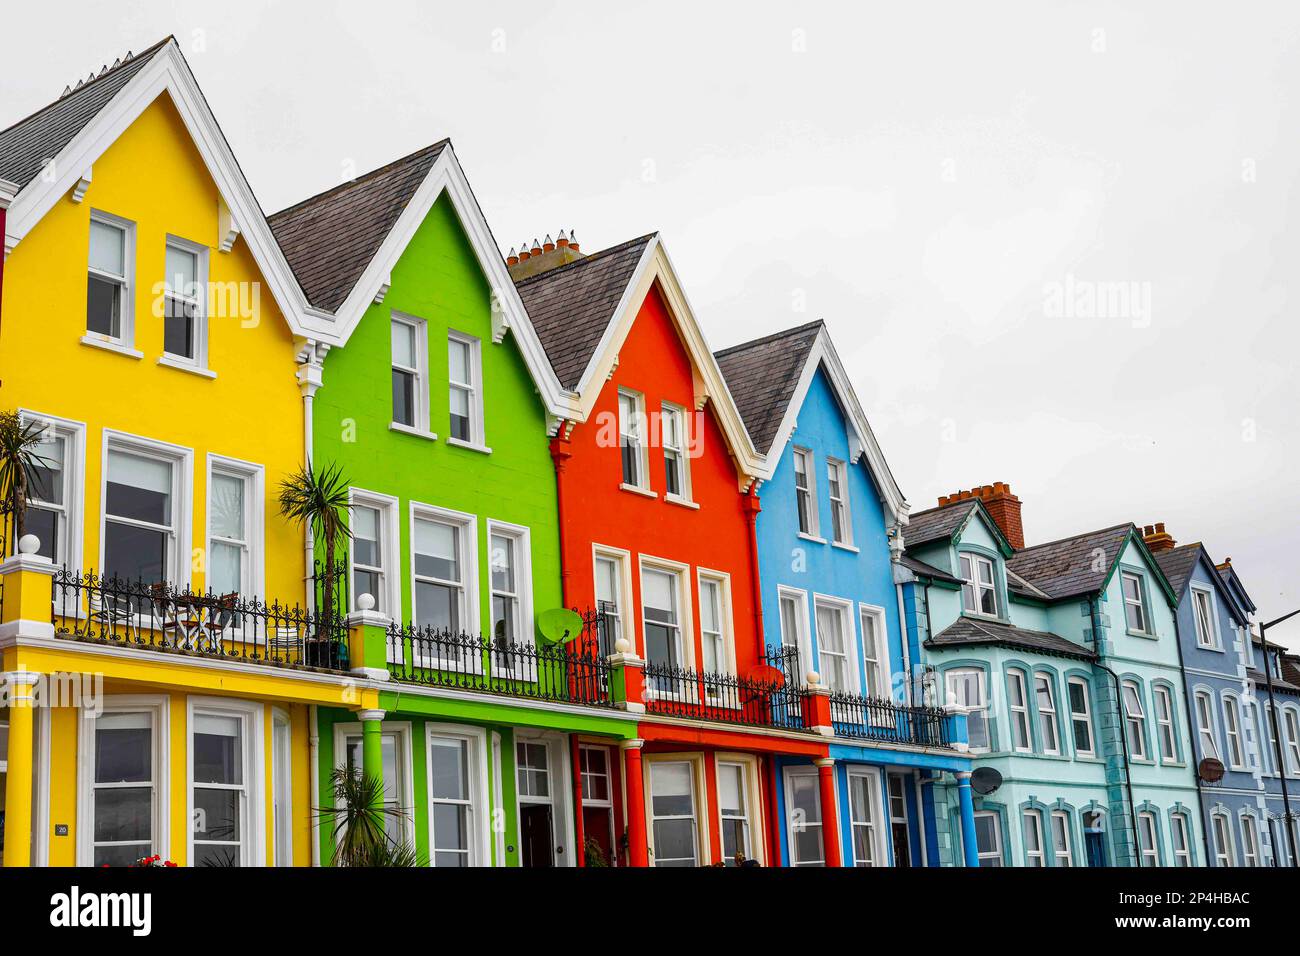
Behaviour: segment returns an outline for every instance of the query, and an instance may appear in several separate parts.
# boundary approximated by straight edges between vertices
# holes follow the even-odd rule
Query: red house
[[[552,443],[559,488],[565,601],[569,607],[598,609],[603,617],[602,652],[626,661],[644,683],[640,738],[616,753],[605,742],[578,743],[584,835],[615,857],[635,865],[708,865],[742,858],[775,865],[772,753],[825,756],[826,746],[810,735],[782,732],[801,717],[799,700],[780,698],[780,661],[765,656],[758,592],[754,526],[759,504],[754,490],[762,464],[657,235],[647,235],[586,257],[565,243],[509,259],[519,292],[563,386],[576,394],[583,416],[578,424],[564,423]]]

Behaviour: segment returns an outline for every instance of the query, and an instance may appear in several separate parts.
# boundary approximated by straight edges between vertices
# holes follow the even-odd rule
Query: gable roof
[[[245,241],[267,287],[294,334],[314,340],[331,340],[331,329],[311,315],[304,296],[266,221],[263,213],[173,36],[164,40],[6,130],[0,148],[0,177],[24,179],[8,207],[5,223],[5,251],[9,253],[76,184],[89,177],[93,195],[93,165],[152,103],[165,93],[176,108],[229,214],[231,230]],[[50,158],[51,176],[35,175]]]
[[[445,139],[376,170],[275,213],[268,218],[272,230],[312,306],[333,313],[342,305],[449,140]]]
[[[558,378],[565,389],[576,390],[651,242],[658,234],[649,234],[622,243],[561,266],[520,280],[516,287]]]
[[[1216,573],[1225,586],[1242,608],[1248,614],[1255,612],[1257,608],[1244,586],[1244,582],[1231,563],[1231,558],[1227,558],[1223,565],[1216,566]]]
[[[977,620],[967,617],[959,617],[954,623],[925,641],[925,646],[934,649],[979,645],[994,645],[1083,659],[1095,659],[1095,652],[1081,645],[1052,633],[1028,629],[992,621]]]
[[[89,80],[56,100],[0,132],[0,179],[8,180],[20,188],[25,186],[40,173],[46,161],[54,159],[149,62],[172,38],[168,37]]]
[[[978,499],[969,499],[948,505],[928,509],[910,515],[904,538],[905,547],[909,549],[940,541],[950,541],[960,528],[964,526],[971,514],[978,506]]]
[[[715,355],[757,450],[764,455],[771,453],[774,439],[798,388],[803,370],[824,323],[819,320],[717,351]]]
[[[765,460],[756,450],[659,235],[653,233],[518,281],[519,295],[527,299],[530,317],[535,310],[539,327],[545,329],[546,351],[574,401],[573,421],[586,421],[617,363],[618,354],[644,301],[654,288],[659,293],[692,365],[695,388],[694,405],[700,410],[709,402],[735,461],[741,487],[748,490],[755,480],[765,477]]]
[[[1195,567],[1199,560],[1204,563],[1207,578],[1228,606],[1229,613],[1242,627],[1248,623],[1247,612],[1243,611],[1228,582],[1224,579],[1201,542],[1195,542],[1152,554],[1154,559],[1169,582],[1179,603],[1183,600]]]
[[[837,354],[825,323],[818,321],[722,350],[715,357],[740,410],[756,450],[767,458],[764,478],[771,478],[779,464],[782,451],[796,428],[798,416],[817,371],[822,369],[849,427],[849,458],[855,463],[865,461],[885,510],[888,524],[907,524],[910,509],[892,473],[858,399],[847,372]]]
[[[1130,522],[1023,549],[1008,558],[1007,567],[1054,601],[1096,593],[1105,587],[1118,564],[1127,544],[1132,541],[1147,561],[1157,584],[1172,604],[1177,604],[1177,598],[1159,565],[1145,545],[1135,526]]]
[[[910,570],[916,575],[953,584],[960,584],[961,580],[942,570],[916,558],[904,552],[899,558],[899,563]]]

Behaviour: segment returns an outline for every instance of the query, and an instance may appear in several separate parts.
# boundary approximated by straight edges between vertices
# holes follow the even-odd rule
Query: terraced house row
[[[568,232],[501,253],[447,140],[266,217],[173,39],[114,63],[0,134],[0,408],[29,455],[5,490],[1,607],[4,865],[127,865],[156,854],[182,865],[328,865],[341,859],[331,814],[350,768],[376,781],[390,839],[430,866],[1017,866],[1294,865],[1300,764],[1300,663],[1251,636],[1255,608],[1233,566],[1154,527],[1124,524],[1027,547],[1017,499],[1003,483],[960,492],[913,512],[896,483],[824,324],[817,322],[712,352],[658,233],[589,254]]]

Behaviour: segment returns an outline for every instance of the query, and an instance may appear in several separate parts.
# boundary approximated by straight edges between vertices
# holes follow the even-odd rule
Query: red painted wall
[[[619,387],[644,393],[646,412],[657,411],[665,401],[693,410],[695,403],[691,360],[657,291],[652,291],[643,303],[619,354],[619,364],[611,380],[605,383],[588,421],[574,428],[569,444],[570,458],[558,477],[564,512],[563,555],[566,605],[584,610],[596,606],[592,544],[600,544],[631,552],[632,595],[625,622],[637,656],[645,657],[641,628],[638,554],[689,564],[694,661],[702,662],[697,569],[729,573],[737,670],[744,676],[761,657],[754,625],[755,602],[748,523],[738,477],[723,433],[709,407],[693,416],[692,429],[704,429],[700,455],[690,461],[692,499],[700,506],[694,509],[664,501],[664,462],[658,434],[651,430],[648,458],[649,484],[656,498],[621,489],[621,458],[617,442],[600,447],[601,423],[617,422]],[[603,438],[611,431],[606,423]]]

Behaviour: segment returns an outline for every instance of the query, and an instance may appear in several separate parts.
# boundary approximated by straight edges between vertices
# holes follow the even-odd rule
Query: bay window
[[[963,553],[959,556],[962,584],[963,611],[988,616],[996,616],[998,612],[998,605],[996,596],[995,571],[992,559],[980,555],[969,553]]]
[[[719,759],[717,763],[719,809],[723,862],[729,866],[736,864],[738,856],[745,859],[755,859],[752,843],[752,810],[750,804],[750,764],[738,761],[728,761]]]
[[[651,826],[655,867],[693,867],[699,864],[697,845],[697,804],[694,765],[689,761],[654,760],[649,762]]]
[[[990,746],[984,674],[982,670],[971,668],[959,668],[946,671],[945,684],[948,698],[967,713],[969,746],[972,751],[987,751]]]
[[[1034,678],[1036,700],[1044,753],[1053,755],[1060,754],[1060,748],[1053,681],[1047,674],[1037,673]]]
[[[1125,682],[1121,688],[1121,692],[1129,756],[1135,759],[1147,759],[1147,753],[1145,733],[1145,714],[1138,686],[1132,682]]]
[[[818,667],[823,684],[835,692],[852,693],[855,688],[848,649],[848,644],[851,627],[848,609],[845,605],[820,598],[815,600],[815,614],[818,649]]]
[[[886,865],[884,843],[882,798],[878,773],[873,770],[859,770],[853,767],[848,773],[849,803],[853,858],[852,865],[856,867],[877,867]]]
[[[264,799],[264,794],[251,788],[253,733],[260,727],[252,721],[252,712],[222,706],[192,710],[190,743],[192,828],[191,832],[192,866],[246,866],[257,862],[252,857],[252,848],[256,843],[250,803],[255,792],[258,800]]]

